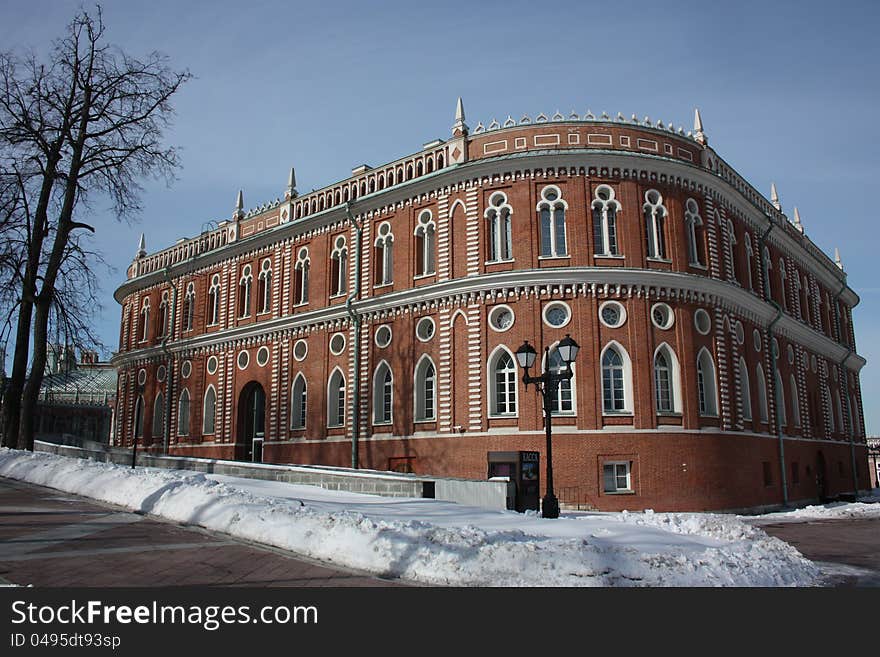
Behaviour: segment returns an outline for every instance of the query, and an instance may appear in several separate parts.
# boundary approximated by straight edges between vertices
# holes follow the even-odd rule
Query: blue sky
[[[880,432],[880,407],[873,403],[880,390],[880,286],[873,264],[879,244],[872,210],[880,169],[876,149],[880,145],[879,4],[874,2],[585,2],[319,2],[131,2],[112,0],[103,3],[109,40],[135,55],[158,49],[197,76],[176,99],[177,118],[168,140],[182,148],[183,167],[173,187],[148,182],[143,199],[144,211],[136,224],[120,224],[100,207],[95,207],[96,243],[116,270],[106,277],[102,310],[95,315],[100,333],[110,349],[118,347],[119,308],[111,297],[144,231],[150,252],[199,232],[206,221],[230,218],[238,188],[244,189],[245,206],[251,207],[283,195],[289,166],[295,166],[301,193],[343,179],[357,164],[379,164],[416,151],[428,140],[448,137],[457,96],[463,97],[469,125],[542,112],[623,112],[691,127],[694,107],[699,107],[711,146],[766,196],[775,181],[786,214],[797,205],[810,239],[829,254],[839,246],[850,284],[862,298],[854,314],[858,350],[870,363],[861,371],[867,429]],[[43,53],[81,3],[61,0],[0,0],[0,48],[31,47]]]

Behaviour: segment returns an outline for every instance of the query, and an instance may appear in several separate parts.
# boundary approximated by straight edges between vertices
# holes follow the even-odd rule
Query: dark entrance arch
[[[826,469],[824,457],[821,451],[818,451],[816,457],[816,476],[817,496],[820,503],[824,503],[827,499],[826,484]]]
[[[262,447],[265,434],[265,405],[266,401],[264,389],[258,382],[252,381],[243,388],[240,394],[238,408],[236,455],[236,460],[262,462]]]

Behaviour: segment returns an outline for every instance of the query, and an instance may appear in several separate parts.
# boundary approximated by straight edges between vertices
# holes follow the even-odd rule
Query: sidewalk
[[[383,580],[371,575],[333,568],[276,549],[255,545],[220,534],[157,520],[55,490],[0,477],[0,582],[41,587],[82,586],[108,587],[123,586],[193,586],[368,587],[401,585],[401,582]]]

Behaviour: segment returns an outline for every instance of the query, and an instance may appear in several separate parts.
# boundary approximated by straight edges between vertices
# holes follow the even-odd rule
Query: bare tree
[[[130,217],[140,211],[141,178],[159,178],[171,181],[179,164],[177,150],[162,143],[173,113],[169,100],[191,76],[188,72],[172,70],[166,57],[155,52],[140,60],[105,42],[105,30],[99,6],[94,15],[82,10],[69,24],[66,35],[55,43],[49,61],[42,64],[33,54],[22,58],[10,53],[0,54],[0,160],[5,171],[18,182],[21,212],[18,222],[25,244],[20,276],[21,280],[12,374],[4,399],[4,440],[8,446],[15,440],[19,448],[33,449],[33,416],[46,362],[46,345],[53,313],[61,323],[85,325],[71,315],[77,304],[59,305],[59,276],[89,268],[89,260],[76,237],[82,229],[94,232],[95,228],[80,219],[93,201],[109,199],[118,218]],[[33,354],[28,377],[27,360],[31,333],[33,338]]]

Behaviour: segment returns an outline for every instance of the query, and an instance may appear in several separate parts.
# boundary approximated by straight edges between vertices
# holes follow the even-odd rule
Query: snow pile
[[[880,518],[880,489],[875,489],[871,495],[859,498],[858,502],[835,502],[822,505],[811,505],[790,511],[765,514],[759,520],[760,524],[789,521],[852,519],[865,519]]]
[[[78,494],[183,523],[189,523],[347,567],[431,584],[468,586],[817,586],[821,573],[795,549],[732,516],[709,514],[591,514],[551,520],[509,512],[486,510],[429,500],[377,498],[280,483],[216,477],[199,473],[125,467],[52,455],[1,449],[0,475]]]

